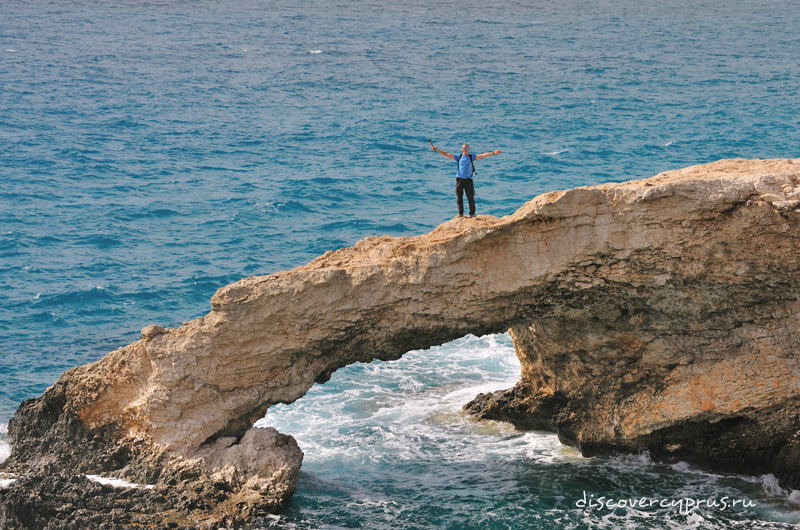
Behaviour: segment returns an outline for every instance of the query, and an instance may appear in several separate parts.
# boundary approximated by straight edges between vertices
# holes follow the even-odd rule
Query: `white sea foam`
[[[15,53],[17,51],[14,49],[8,48],[4,51],[11,53]]]
[[[258,527],[253,530],[265,530],[273,528],[276,528],[276,525],[280,524],[279,528],[282,530],[295,530],[299,528],[297,524],[287,521],[283,521],[284,518],[280,515],[274,514],[268,514],[261,520],[269,526],[263,527]]]
[[[322,52],[322,50],[318,49],[314,50],[309,50],[308,53],[313,54],[321,54]]]
[[[799,505],[800,505],[800,491],[798,490],[791,490],[787,497],[787,501],[792,504]]]
[[[759,478],[763,491],[768,495],[777,497],[782,496],[786,496],[789,492],[781,487],[777,478],[772,474],[763,474]]]
[[[681,461],[678,462],[670,466],[672,469],[676,471],[685,473],[690,471],[690,466],[687,462]]]
[[[718,474],[694,467],[683,461],[668,466],[673,470],[692,475],[691,480],[670,492],[672,498],[703,498],[708,497],[721,498],[726,496],[730,499],[749,499],[755,501],[760,510],[765,510],[772,521],[778,520],[782,523],[749,520],[743,527],[752,530],[760,528],[768,528],[772,530],[779,528],[795,528],[790,526],[800,522],[800,511],[793,510],[790,505],[800,505],[800,491],[794,490],[789,491],[781,487],[777,478],[771,474],[757,476],[732,474]],[[640,479],[646,480],[647,475],[652,475],[654,480],[658,479],[661,465],[650,458],[647,452],[636,455],[622,455],[610,458],[608,462],[620,469],[635,470]],[[738,479],[758,486],[771,501],[766,503],[746,488],[742,489],[731,484],[730,479]],[[669,528],[684,529],[680,522],[672,521],[676,524],[669,523]],[[706,518],[710,517],[708,512],[704,510],[701,515]],[[715,519],[709,528],[721,523]],[[726,520],[726,525],[731,522]]]
[[[391,517],[399,517],[402,512],[402,507],[397,501],[389,499],[369,498],[365,498],[344,503],[346,507],[354,511],[365,509],[376,509]]]
[[[730,475],[744,481],[759,485],[764,493],[769,496],[782,499],[792,504],[800,504],[800,491],[796,490],[788,490],[780,486],[780,483],[776,476],[771,473],[757,476],[747,475]]]
[[[705,523],[706,523],[706,519],[698,512],[692,512],[686,517],[686,522],[689,527],[699,527]]]
[[[11,448],[9,444],[3,439],[7,435],[8,425],[5,423],[0,423],[0,463],[2,463],[9,457],[11,452]]]
[[[548,152],[546,152],[547,155],[552,156],[560,154],[569,151],[566,149],[562,150],[560,150]]]
[[[270,409],[267,416],[255,423],[257,427],[272,426],[295,437],[305,453],[305,465],[309,466],[348,462],[355,464],[440,459],[461,462],[482,462],[488,457],[517,459],[521,457],[545,463],[587,460],[576,450],[562,445],[555,434],[542,432],[519,433],[508,423],[489,421],[476,421],[463,414],[462,406],[480,393],[513,387],[519,376],[519,363],[507,334],[481,337],[467,336],[447,344],[424,350],[409,352],[399,361],[352,365],[337,372],[327,385],[313,387],[302,399],[290,405],[276,405]]]
[[[787,502],[796,505],[800,505],[800,491],[796,490],[788,490],[781,487],[778,479],[772,474],[766,474],[755,478],[760,484],[764,492],[769,496],[783,498]],[[798,514],[798,519],[800,519],[800,514]]]
[[[652,459],[649,451],[646,450],[639,453],[629,454],[621,454],[609,458],[609,463],[620,469],[626,469],[643,467],[651,467],[657,465]]]
[[[89,480],[103,485],[107,485],[116,488],[138,488],[143,487],[146,489],[151,489],[156,486],[150,485],[144,485],[144,486],[126,481],[122,479],[113,478],[96,475],[87,475],[86,476]]]

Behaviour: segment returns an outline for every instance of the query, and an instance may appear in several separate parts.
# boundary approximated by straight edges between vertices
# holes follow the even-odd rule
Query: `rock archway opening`
[[[327,383],[315,385],[301,398],[290,404],[273,405],[254,427],[271,427],[293,436],[304,453],[304,469],[310,473],[328,476],[390,473],[394,468],[394,460],[400,459],[412,467],[443,466],[445,462],[474,460],[479,450],[490,452],[492,442],[516,432],[512,425],[493,422],[478,422],[464,414],[463,407],[481,393],[490,393],[511,387],[518,381],[520,368],[509,333],[480,336],[469,335],[435,347],[407,352],[398,360],[355,363],[336,371]]]
[[[345,446],[372,445],[376,436],[392,436],[391,431],[413,429],[422,430],[422,425],[454,425],[463,421],[462,407],[478,394],[511,388],[519,380],[520,368],[509,333],[481,336],[470,335],[423,350],[411,350],[396,360],[352,364],[336,371],[327,383],[314,385],[303,397],[292,403],[274,405],[267,411],[266,416],[255,423],[255,427],[273,427],[296,438],[301,448],[309,447],[304,459],[311,459],[315,447],[325,446],[327,450]]]

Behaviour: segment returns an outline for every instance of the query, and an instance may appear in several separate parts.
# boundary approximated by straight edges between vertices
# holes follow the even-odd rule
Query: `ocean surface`
[[[665,170],[732,157],[797,157],[800,8],[792,1],[689,1],[509,2],[501,7],[478,2],[218,1],[3,1],[0,5],[0,460],[8,454],[4,426],[22,400],[40,395],[66,368],[92,361],[138,337],[140,328],[155,323],[173,327],[207,312],[215,289],[245,276],[291,268],[371,234],[410,235],[426,232],[455,214],[453,162],[429,150],[428,138],[452,153],[465,141],[478,153],[502,148],[503,154],[476,163],[478,214],[508,215],[534,195],[551,190],[649,176]],[[285,529],[790,528],[800,522],[800,493],[781,490],[773,478],[717,475],[683,465],[663,466],[643,455],[585,459],[546,432],[518,433],[503,425],[470,422],[458,410],[478,392],[510,387],[520,371],[507,335],[465,338],[390,362],[349,366],[294,404],[273,407],[262,421],[296,437],[306,455],[297,492],[286,512],[263,522],[264,527]],[[668,498],[727,497],[755,501],[755,507],[719,509],[586,509],[575,505],[586,496]]]

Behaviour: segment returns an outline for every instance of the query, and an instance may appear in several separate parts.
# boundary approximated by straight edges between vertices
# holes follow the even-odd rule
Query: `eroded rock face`
[[[644,242],[636,246],[616,245],[562,274],[561,283],[586,293],[579,303],[510,327],[522,369],[520,382],[510,390],[480,395],[464,408],[479,417],[509,421],[522,428],[555,429],[564,443],[577,446],[586,455],[619,451],[647,451],[664,460],[684,460],[715,469],[756,473],[774,473],[793,488],[799,487],[800,397],[800,225],[798,221],[798,182],[791,164],[779,166],[772,162],[725,161],[653,177],[647,181],[658,194],[661,182],[689,183],[708,198],[699,202],[687,188],[667,192],[645,215],[661,214],[660,219],[644,219],[630,235]],[[716,201],[736,188],[744,192],[743,179],[691,181],[693,175],[746,167],[755,172],[764,167],[763,176],[747,180],[755,193],[741,195],[741,200],[725,208]]]
[[[220,289],[212,299],[212,312],[178,328],[146,327],[141,340],[112,352],[98,362],[71,369],[40,398],[23,403],[9,427],[13,451],[3,470],[27,475],[0,495],[0,522],[13,529],[15,514],[6,498],[24,504],[26,486],[77,473],[109,474],[158,487],[148,490],[154,506],[170,492],[182,492],[184,503],[169,502],[173,524],[196,527],[248,519],[281,506],[291,496],[302,455],[291,437],[251,428],[273,403],[291,403],[338,368],[357,361],[399,358],[405,351],[432,346],[472,333],[480,335],[511,329],[524,372],[515,389],[479,399],[470,409],[487,417],[506,418],[525,428],[551,428],[586,452],[645,449],[734,469],[745,452],[765,470],[783,466],[782,476],[791,481],[797,478],[798,385],[800,229],[800,160],[729,160],[658,175],[651,179],[547,193],[532,200],[511,216],[451,220],[422,237],[369,237],[353,247],[327,253],[301,268],[245,279]]]

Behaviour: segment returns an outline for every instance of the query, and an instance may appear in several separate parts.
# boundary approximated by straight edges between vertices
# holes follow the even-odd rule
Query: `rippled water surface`
[[[508,215],[529,198],[544,191],[652,175],[660,171],[728,157],[797,157],[800,11],[794,2],[539,2],[514,2],[498,7],[475,2],[172,2],[4,1],[0,6],[0,420],[5,423],[21,400],[40,394],[66,368],[94,360],[135,338],[148,323],[175,325],[205,313],[214,290],[232,280],[303,264],[320,253],[374,234],[404,235],[425,232],[455,214],[452,162],[428,150],[428,137],[452,153],[466,140],[478,153],[499,148],[503,155],[477,162],[478,213]],[[555,525],[760,528],[798,520],[791,492],[780,491],[770,477],[746,480],[660,466],[645,457],[586,461],[545,433],[521,434],[464,420],[457,410],[478,391],[509,386],[518,374],[507,336],[465,339],[391,363],[349,367],[296,404],[271,410],[267,420],[297,437],[306,453],[303,476],[289,512],[268,524],[304,528],[459,528],[459,521],[476,528],[535,528]],[[725,491],[760,499],[758,509],[738,513],[705,511],[683,516],[581,511],[569,506],[583,490],[646,495]]]

